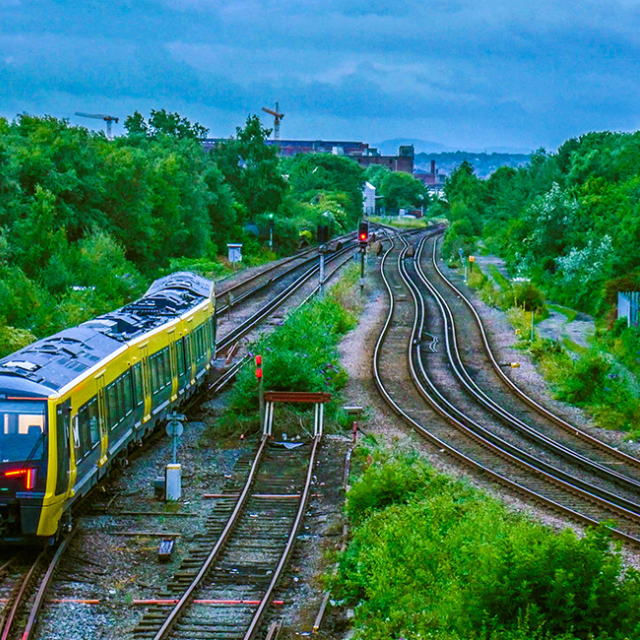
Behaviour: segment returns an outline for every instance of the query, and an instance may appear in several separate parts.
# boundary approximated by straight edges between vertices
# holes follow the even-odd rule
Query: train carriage
[[[119,458],[125,457],[130,446],[140,441],[171,411],[194,393],[210,367],[215,354],[215,323],[213,283],[192,273],[182,272],[157,280],[142,298],[122,308],[46,338],[0,360],[0,540],[6,543],[48,542],[56,537],[62,517],[73,503],[105,475]]]

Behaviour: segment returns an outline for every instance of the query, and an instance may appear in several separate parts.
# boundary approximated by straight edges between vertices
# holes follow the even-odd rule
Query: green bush
[[[532,311],[537,312],[543,309],[545,300],[543,292],[531,282],[517,282],[511,284],[511,287],[504,291],[502,295],[502,304],[504,308],[521,306],[530,313]]]
[[[403,459],[392,459],[382,465],[373,465],[365,472],[351,488],[347,497],[346,510],[352,520],[357,522],[374,511],[388,507],[392,504],[405,503],[416,493],[423,490],[433,475],[433,471],[419,458],[409,461]]]
[[[374,455],[372,464],[349,492],[348,508],[354,524],[351,543],[339,560],[338,572],[331,581],[334,597],[355,608],[356,639],[371,640],[434,638],[445,640],[603,639],[618,640],[640,637],[640,574],[634,569],[623,570],[619,552],[613,547],[606,526],[590,531],[581,540],[569,529],[558,534],[515,513],[466,484],[436,473],[415,456],[395,455],[385,459]]]
[[[559,389],[559,398],[577,404],[595,401],[606,389],[609,381],[608,376],[611,370],[611,364],[600,355],[590,352],[574,362],[569,375],[562,382]]]

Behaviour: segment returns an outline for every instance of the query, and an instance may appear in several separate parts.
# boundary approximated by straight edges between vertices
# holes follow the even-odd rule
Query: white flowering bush
[[[588,294],[593,291],[594,285],[598,284],[609,275],[611,268],[611,260],[613,253],[612,239],[609,235],[605,235],[600,240],[590,239],[583,249],[572,248],[567,256],[557,258],[557,262],[560,272],[560,282],[570,290],[580,295]]]
[[[569,193],[562,190],[558,183],[554,182],[548,192],[535,198],[528,208],[525,218],[529,233],[523,240],[524,254],[530,254],[537,260],[544,256],[554,256],[564,244],[565,240],[566,230],[571,225],[579,207],[577,200]]]

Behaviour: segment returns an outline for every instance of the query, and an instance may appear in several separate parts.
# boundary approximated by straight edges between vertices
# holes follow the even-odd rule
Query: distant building
[[[304,154],[317,153],[326,153],[335,155],[358,156],[366,154],[370,152],[368,143],[349,141],[298,140],[271,140],[269,139],[264,142],[270,146],[279,146],[280,156],[287,157],[293,156],[300,153]],[[210,151],[215,147],[216,141],[224,142],[225,139],[206,138],[202,142],[203,147],[206,151]]]
[[[375,208],[376,190],[375,186],[366,181],[363,190],[363,213],[366,215],[375,215]]]
[[[431,160],[430,168],[430,172],[416,172],[413,174],[416,179],[421,181],[430,191],[437,192],[442,190],[447,176],[444,172],[438,172],[436,168],[436,164],[435,160]]]
[[[414,164],[414,147],[410,145],[399,147],[399,154],[396,156],[384,156],[376,154],[365,155],[355,158],[360,165],[365,168],[371,165],[378,165],[383,166],[392,171],[413,174]]]
[[[368,143],[353,141],[296,140],[266,140],[265,143],[270,146],[278,145],[280,156],[289,157],[299,154],[326,153],[334,155],[346,156],[353,159],[365,168],[373,164],[384,166],[392,171],[398,171],[413,174],[414,160],[414,146],[401,146],[397,156],[383,156],[374,148],[369,147]],[[218,141],[224,143],[225,139],[206,138],[201,142],[205,151],[210,152]]]

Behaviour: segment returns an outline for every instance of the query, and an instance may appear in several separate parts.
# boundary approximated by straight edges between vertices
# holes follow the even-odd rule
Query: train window
[[[164,368],[163,387],[168,386],[171,382],[171,374],[170,357],[169,348],[167,347],[161,352]]]
[[[142,377],[142,368],[140,363],[134,365],[133,370],[134,378],[135,400],[136,406],[141,406],[144,401],[144,389]]]
[[[213,350],[215,343],[215,329],[213,316],[208,323],[209,335],[210,345]]]
[[[150,361],[151,372],[152,392],[154,396],[159,392],[160,388],[158,366],[159,368],[159,361],[156,353],[155,355],[151,356]]]
[[[110,428],[114,428],[119,422],[119,406],[117,388],[115,381],[106,390],[108,409],[108,423]]]
[[[130,371],[122,376],[122,382],[123,392],[122,396],[124,400],[124,415],[129,415],[133,410],[132,384],[131,373]]]
[[[198,327],[194,334],[195,341],[196,359],[198,361],[201,359],[203,350],[202,349],[202,328]]]
[[[185,350],[186,354],[187,370],[189,371],[192,365],[193,361],[193,343],[191,334],[190,335],[185,336]]]
[[[57,463],[56,484],[55,491],[56,495],[60,495],[67,491],[69,484],[69,439],[71,404],[69,399],[57,407],[56,416],[56,427]]]
[[[81,447],[79,427],[79,422],[78,415],[73,417],[73,426],[72,428],[74,440],[74,448],[76,451],[76,457],[78,457],[78,452]]]
[[[0,462],[6,462],[23,461],[29,459],[41,459],[44,455],[46,412],[47,407],[46,403],[35,401],[8,401],[0,400]]]
[[[74,443],[76,450],[76,457],[81,458],[99,442],[100,438],[98,420],[98,405],[95,397],[83,405],[78,412],[78,423],[74,424]]]
[[[127,409],[124,389],[125,385],[124,377],[120,376],[117,381],[118,396],[119,404],[119,423],[124,419],[125,415],[126,417]]]
[[[90,401],[88,409],[89,409],[89,426],[90,442],[92,448],[97,445],[100,440],[100,434],[98,416],[98,404],[95,398]]]

